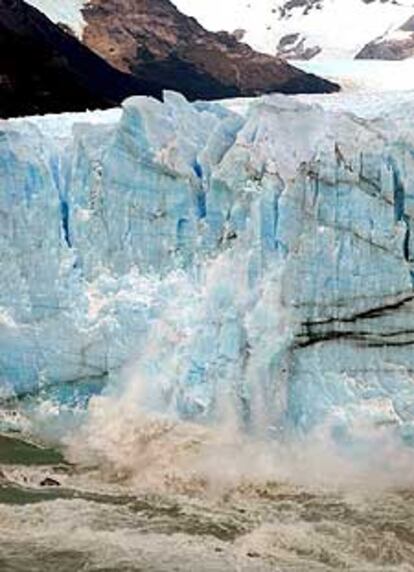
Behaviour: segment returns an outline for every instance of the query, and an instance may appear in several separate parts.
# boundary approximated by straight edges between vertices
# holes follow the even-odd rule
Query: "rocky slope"
[[[104,108],[116,105],[131,93],[161,95],[161,88],[153,84],[118,71],[83,45],[75,38],[61,30],[38,11],[20,0],[0,0],[0,116],[4,117],[95,108]]]
[[[312,59],[404,59],[413,56],[412,19],[414,15],[414,0],[288,0],[254,0],[243,2],[239,0],[228,0],[217,10],[215,4],[208,0],[172,0],[174,5],[186,15],[194,17],[208,30],[219,32],[224,30],[250,45],[255,50],[289,59],[307,60]],[[61,22],[70,27],[80,39],[87,27],[95,26],[96,22],[84,0],[61,0],[58,4],[52,0],[29,0],[30,3],[42,10],[55,22]],[[91,3],[105,9],[107,2],[100,0]],[[123,11],[128,3],[118,1],[116,5]]]
[[[163,86],[182,93],[190,99],[211,99],[219,97],[250,96],[272,92],[290,93],[332,91],[335,87],[320,79],[300,72],[279,59],[255,52],[250,47],[237,41],[235,37],[224,32],[215,34],[207,31],[195,20],[180,13],[169,0],[92,0],[83,9],[85,24],[82,37],[84,43],[120,70],[145,78],[162,77]]]
[[[163,87],[179,91],[191,99],[211,99],[238,96],[251,96],[276,91],[286,93],[335,91],[337,87],[293,68],[280,60],[254,51],[246,45],[239,43],[233,35],[225,33],[212,33],[207,31],[192,18],[184,17],[169,0],[94,0],[83,5],[78,3],[79,11],[76,17],[68,2],[61,2],[59,11],[47,0],[30,0],[34,4],[57,22],[63,23],[74,31],[82,42],[121,71],[149,79],[154,77],[161,78]]]
[[[296,69],[275,58],[257,53],[228,34],[216,34],[205,31],[196,21],[180,14],[168,0],[134,2],[125,0],[96,0],[84,7],[75,31],[84,28],[83,46],[70,26],[77,7],[82,8],[82,2],[62,2],[58,5],[45,0],[33,2],[46,14],[20,0],[0,0],[0,116],[6,117],[19,115],[110,107],[118,104],[129,95],[143,94],[161,98],[163,89],[175,89],[190,98],[214,99],[236,96],[250,96],[275,91],[287,93],[306,92],[328,92],[337,90],[336,85]],[[49,11],[55,18],[69,18],[57,25],[46,17]]]

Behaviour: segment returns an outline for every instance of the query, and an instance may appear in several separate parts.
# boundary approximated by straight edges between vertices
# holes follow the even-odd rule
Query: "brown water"
[[[172,483],[156,494],[140,491],[137,482],[107,474],[96,467],[85,468],[67,463],[58,452],[2,437],[0,441],[0,568],[1,572],[132,571],[150,572],[269,571],[310,571],[351,570],[357,572],[382,571],[414,571],[414,491],[363,487],[340,488],[292,485],[286,482],[254,481],[243,479],[218,491],[212,491],[202,481]],[[59,487],[40,487],[41,483],[48,476],[61,483]]]

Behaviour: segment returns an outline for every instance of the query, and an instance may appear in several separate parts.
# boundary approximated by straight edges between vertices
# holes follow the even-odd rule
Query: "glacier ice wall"
[[[95,122],[86,117],[10,121],[0,123],[0,385],[2,397],[30,392],[45,386],[116,377],[125,365],[134,363],[140,377],[148,380],[147,397],[151,406],[168,408],[187,416],[215,416],[229,400],[251,428],[259,421],[276,430],[290,425],[305,431],[323,424],[339,435],[363,423],[392,426],[404,437],[411,440],[414,417],[414,323],[414,226],[414,137],[412,133],[414,97],[392,102],[374,98],[363,105],[345,97],[303,99],[268,95],[235,112],[237,105],[188,103],[179,95],[167,92],[164,104],[145,98],[133,98],[124,103],[122,115],[116,111]]]

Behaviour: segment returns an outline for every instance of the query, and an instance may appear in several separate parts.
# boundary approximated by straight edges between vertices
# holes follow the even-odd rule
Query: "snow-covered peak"
[[[290,57],[313,58],[354,58],[366,44],[392,30],[400,28],[414,13],[414,0],[385,1],[381,0],[227,0],[220,5],[220,9],[210,0],[173,0],[174,4],[183,12],[194,17],[207,28],[213,30],[239,31],[240,37],[244,31],[243,39],[257,50],[273,54],[278,53]]]

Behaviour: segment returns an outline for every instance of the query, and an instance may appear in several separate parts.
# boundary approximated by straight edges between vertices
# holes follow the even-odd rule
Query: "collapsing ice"
[[[132,98],[124,104],[122,115],[117,111],[87,116],[2,122],[0,136],[0,362],[1,390],[4,398],[53,387],[90,387],[91,379],[112,380],[111,391],[131,393],[131,385],[141,388],[130,395],[144,408],[205,422],[231,414],[249,431],[276,434],[322,427],[341,440],[363,427],[387,426],[409,443],[414,436],[413,348],[413,198],[414,162],[412,96],[391,105],[377,99],[357,109],[345,96],[307,99],[267,96],[247,105],[189,104],[178,94],[166,93],[164,104],[145,98]],[[67,398],[65,391],[59,392],[59,401]]]

